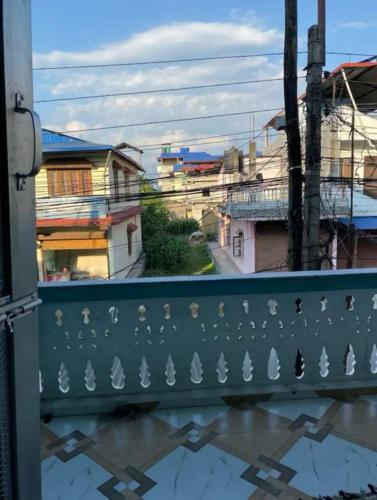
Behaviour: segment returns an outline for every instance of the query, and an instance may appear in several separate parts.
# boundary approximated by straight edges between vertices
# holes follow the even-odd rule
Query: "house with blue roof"
[[[165,198],[168,209],[178,217],[194,218],[198,220],[204,232],[216,232],[216,216],[213,209],[215,204],[218,200],[219,193],[217,189],[211,189],[218,186],[223,156],[210,154],[202,151],[191,151],[189,147],[183,147],[176,151],[171,151],[171,147],[165,147],[157,159],[158,163],[157,170],[159,175],[158,180],[159,189],[167,194]]]
[[[140,263],[142,254],[141,221],[141,209],[139,195],[139,176],[143,169],[140,164],[124,152],[123,145],[115,147],[109,144],[99,144],[43,128],[42,134],[43,160],[42,167],[36,178],[36,217],[38,252],[39,280],[46,281],[65,279],[102,278],[121,278],[138,275],[142,270]]]

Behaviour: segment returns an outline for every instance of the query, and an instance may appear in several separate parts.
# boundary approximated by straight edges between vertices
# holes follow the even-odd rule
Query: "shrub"
[[[165,233],[162,232],[147,239],[145,243],[146,261],[146,267],[149,269],[164,269],[168,271],[176,266],[180,265],[183,262],[185,250],[187,249],[187,244],[183,239],[172,237]]]
[[[170,220],[167,226],[167,230],[170,234],[175,235],[189,235],[195,231],[199,231],[199,225],[198,221],[192,218],[185,219],[183,218],[179,218]]]

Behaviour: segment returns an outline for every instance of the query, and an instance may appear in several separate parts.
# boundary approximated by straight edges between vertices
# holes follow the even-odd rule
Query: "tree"
[[[244,381],[247,382],[251,381],[253,377],[253,368],[250,356],[248,352],[249,351],[246,351],[242,366],[242,376]]]

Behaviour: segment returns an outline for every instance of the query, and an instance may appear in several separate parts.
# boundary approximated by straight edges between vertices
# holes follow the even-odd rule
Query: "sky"
[[[284,0],[145,0],[32,0],[32,18],[34,67],[104,64],[232,55],[261,54],[282,51],[284,34]],[[194,150],[221,153],[232,145],[245,146],[251,136],[261,136],[261,128],[275,112],[256,112],[283,106],[283,81],[242,85],[161,93],[34,104],[44,127],[59,131],[68,131],[72,135],[96,142],[116,144],[124,141],[144,148],[143,164],[148,172],[154,173],[160,149],[149,149],[163,143],[183,141]],[[282,77],[282,55],[209,61],[99,68],[34,71],[34,99],[39,100],[138,91]],[[327,51],[369,54],[377,54],[376,31],[377,0],[327,0]],[[299,51],[306,51],[308,26],[316,23],[317,0],[299,0]],[[81,129],[140,123],[236,112],[248,112],[244,115],[182,122],[137,126],[82,132],[74,132]],[[327,58],[326,69],[331,70],[342,62],[362,60],[364,56],[334,55]],[[299,73],[304,76],[306,54],[299,57]],[[225,136],[199,141],[193,139],[221,134]],[[300,90],[304,89],[304,80],[300,80]]]

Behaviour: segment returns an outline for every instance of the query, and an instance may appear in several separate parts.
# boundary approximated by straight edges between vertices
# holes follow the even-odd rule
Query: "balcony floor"
[[[222,401],[218,405],[172,409],[157,409],[132,415],[57,417],[47,424],[42,423],[42,470],[43,500],[109,499],[184,500],[244,500],[250,498],[309,498],[320,495],[335,495],[341,490],[357,492],[367,488],[368,483],[377,484],[377,395],[354,397],[319,397],[313,394],[309,398],[281,401],[270,399],[259,403]]]

